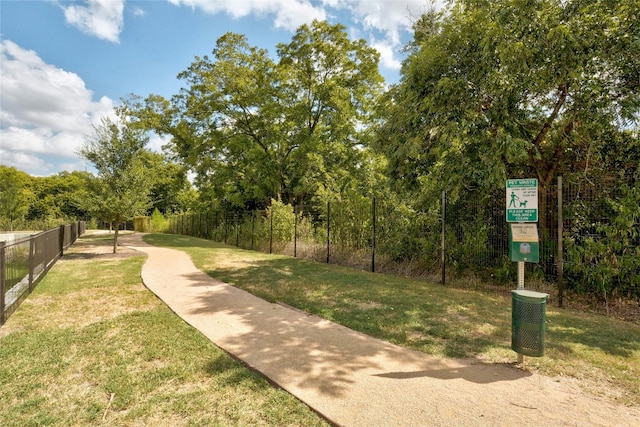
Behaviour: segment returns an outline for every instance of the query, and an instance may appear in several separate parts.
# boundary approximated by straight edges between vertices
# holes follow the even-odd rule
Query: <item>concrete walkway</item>
[[[510,426],[514,425],[547,426],[573,425],[636,426],[640,417],[640,411],[586,395],[570,380],[559,380],[529,373],[511,366],[439,359],[376,339],[295,309],[267,302],[239,289],[211,278],[197,269],[185,252],[151,246],[142,242],[140,235],[121,236],[121,244],[149,255],[142,269],[142,281],[178,315],[209,338],[215,344],[261,373],[338,426]]]

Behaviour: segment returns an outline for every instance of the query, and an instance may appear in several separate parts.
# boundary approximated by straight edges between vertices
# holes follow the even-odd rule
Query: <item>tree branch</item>
[[[553,110],[549,117],[548,117],[541,130],[532,143],[537,147],[539,147],[551,128],[551,126],[556,119],[561,109],[565,102],[568,95],[568,90],[569,86],[567,82],[559,85],[558,89],[559,95]]]

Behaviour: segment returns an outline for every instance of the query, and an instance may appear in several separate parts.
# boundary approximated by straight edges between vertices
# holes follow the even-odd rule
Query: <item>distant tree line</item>
[[[101,184],[99,177],[90,172],[63,172],[44,177],[32,176],[13,167],[0,165],[0,229],[5,231],[46,229],[77,220],[86,220],[95,227],[99,221],[111,223],[106,206],[98,203],[96,198]],[[181,211],[188,211],[196,199],[196,191],[192,189],[182,166],[166,160],[163,155],[143,150],[139,166],[146,176],[144,186],[146,190],[141,197],[143,209],[135,210],[135,215],[150,215],[156,210],[163,215]],[[125,218],[131,219],[132,215]]]

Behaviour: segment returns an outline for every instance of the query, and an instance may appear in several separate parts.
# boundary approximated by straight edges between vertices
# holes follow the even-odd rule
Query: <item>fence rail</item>
[[[84,221],[80,221],[41,232],[30,236],[7,241],[0,241],[0,327],[13,314],[22,302],[33,290],[37,284],[63,254],[65,250],[75,242],[78,237],[86,231],[86,225]]]

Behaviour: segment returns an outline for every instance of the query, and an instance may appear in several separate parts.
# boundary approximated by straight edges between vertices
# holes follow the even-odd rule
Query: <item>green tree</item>
[[[271,198],[288,202],[302,199],[324,187],[337,192],[348,182],[358,181],[352,174],[368,166],[366,152],[361,145],[368,143],[365,124],[370,113],[372,104],[382,89],[382,79],[377,71],[378,54],[361,40],[350,41],[343,26],[317,22],[299,28],[290,44],[279,45],[277,49],[279,59],[277,63],[270,58],[267,51],[250,46],[243,35],[227,33],[218,40],[212,57],[197,58],[180,76],[187,86],[169,101],[161,97],[152,95],[143,100],[132,98],[129,103],[130,113],[149,129],[172,136],[171,147],[178,157],[197,174],[195,183],[203,196],[208,196],[230,207],[265,207]]]
[[[93,163],[98,173],[97,178],[91,181],[85,201],[87,209],[96,217],[104,221],[112,224],[115,231],[113,247],[113,254],[117,251],[118,230],[121,223],[136,216],[146,213],[151,204],[149,193],[152,182],[144,162],[145,145],[149,141],[144,132],[129,125],[125,122],[116,123],[103,117],[102,123],[94,128],[94,133],[86,139],[79,152],[82,157]]]
[[[40,221],[45,224],[58,225],[62,223],[86,217],[87,212],[81,208],[81,196],[86,193],[91,176],[89,172],[63,172],[45,177],[32,177],[32,190],[34,197],[25,219],[32,221]]]
[[[182,211],[187,210],[189,202],[185,198],[185,194],[189,193],[192,189],[192,185],[187,178],[187,171],[185,166],[179,163],[169,160],[165,154],[155,152],[145,151],[143,155],[143,162],[149,174],[150,181],[152,182],[149,195],[152,203],[147,213],[150,214],[157,208],[161,214],[169,214]]]
[[[27,174],[18,170],[13,167],[8,167],[0,165],[0,219],[4,222],[3,226],[8,227],[9,231],[13,231],[15,226],[19,221],[23,220],[29,208],[33,195],[30,189],[31,181],[31,177]]]
[[[380,130],[377,146],[388,157],[391,174],[406,188],[425,193],[432,200],[437,200],[441,190],[449,189],[451,197],[469,187],[489,188],[504,185],[505,178],[536,177],[540,184],[540,202],[559,174],[590,174],[608,137],[632,129],[638,130],[640,99],[640,4],[635,0],[496,0],[459,0],[451,3],[448,10],[426,13],[415,25],[415,35],[409,56],[403,65],[401,82],[390,91],[383,107],[387,119]]]
[[[280,61],[278,65],[279,79],[279,92],[283,100],[284,114],[287,126],[277,131],[292,143],[291,162],[292,167],[288,174],[288,184],[290,188],[290,201],[301,201],[306,195],[316,195],[321,192],[337,195],[360,186],[371,169],[373,158],[368,150],[374,107],[383,89],[383,80],[378,71],[379,54],[362,39],[350,40],[343,26],[315,21],[311,26],[301,25],[289,44],[278,44],[277,50]]]

